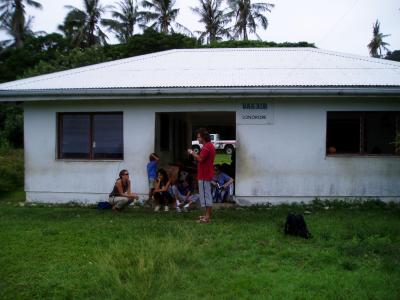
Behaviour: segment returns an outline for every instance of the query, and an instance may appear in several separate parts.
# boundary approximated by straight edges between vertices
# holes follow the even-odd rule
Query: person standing
[[[211,221],[212,207],[213,202],[211,188],[211,182],[214,176],[214,161],[216,152],[214,146],[211,142],[211,138],[209,133],[205,128],[201,128],[196,131],[197,139],[199,143],[203,145],[203,146],[199,154],[196,154],[192,149],[188,149],[188,153],[194,157],[198,164],[197,168],[199,192],[201,206],[205,208],[205,215],[199,217],[199,222],[203,223],[207,223]]]

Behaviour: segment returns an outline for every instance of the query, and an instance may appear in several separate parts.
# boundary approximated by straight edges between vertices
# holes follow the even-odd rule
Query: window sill
[[[55,159],[55,161],[66,162],[121,162],[125,160],[123,159],[91,159],[93,160],[85,159]]]
[[[326,154],[325,157],[328,158],[342,158],[349,157],[366,158],[400,158],[400,155],[388,154]]]

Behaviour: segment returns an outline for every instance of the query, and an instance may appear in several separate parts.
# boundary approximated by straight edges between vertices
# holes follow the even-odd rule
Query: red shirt
[[[211,142],[207,142],[202,148],[200,154],[201,159],[203,160],[198,162],[198,180],[200,180],[211,181],[214,175],[214,166],[215,150],[214,146]]]

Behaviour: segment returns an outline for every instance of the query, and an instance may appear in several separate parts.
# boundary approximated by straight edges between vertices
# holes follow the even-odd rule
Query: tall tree
[[[4,30],[13,37],[14,41],[13,45],[17,48],[21,48],[23,47],[26,36],[29,35],[29,31],[32,18],[28,18],[26,21],[26,16],[25,5],[31,6],[35,8],[41,9],[42,5],[38,2],[33,0],[0,0],[0,29]]]
[[[112,11],[112,15],[113,19],[104,19],[102,24],[106,26],[113,32],[114,32],[117,38],[121,43],[125,43],[133,36],[134,32],[135,25],[139,25],[139,27],[142,27],[140,22],[142,21],[141,15],[138,11],[138,6],[135,0],[123,0],[117,3],[119,10]]]
[[[197,32],[200,34],[199,39],[202,44],[205,40],[209,44],[216,41],[221,40],[225,37],[229,38],[231,37],[229,29],[225,27],[230,21],[230,16],[221,7],[223,3],[223,0],[199,0],[199,6],[192,8],[192,11],[200,17],[200,22],[204,24],[206,30]]]
[[[251,3],[251,0],[227,0],[231,10],[230,16],[235,18],[235,23],[233,28],[234,36],[236,37],[240,37],[244,40],[248,40],[248,33],[254,33],[259,38],[256,32],[259,23],[264,30],[268,27],[268,20],[266,16],[265,16],[267,12],[271,12],[271,10],[274,6],[274,4],[264,3]]]
[[[379,20],[375,20],[377,21],[373,24],[373,36],[370,42],[367,46],[369,49],[370,54],[372,57],[381,58],[383,57],[382,52],[382,50],[388,51],[390,50],[386,47],[391,45],[383,41],[385,40],[383,39],[391,35],[386,35],[380,32],[380,24]]]
[[[177,22],[176,21],[179,11],[179,9],[174,7],[176,2],[175,0],[142,0],[142,7],[148,10],[140,12],[143,18],[146,23],[151,23],[149,27],[154,29],[160,32],[167,33],[172,33],[178,31],[180,31],[191,35],[191,32],[185,27]]]
[[[102,30],[101,27],[102,16],[105,12],[108,6],[103,6],[100,4],[100,0],[83,0],[83,10],[77,8],[72,6],[65,6],[70,10],[65,19],[63,24],[58,27],[63,32],[67,38],[71,39],[74,46],[78,46],[84,48],[96,45],[106,44],[107,36]]]

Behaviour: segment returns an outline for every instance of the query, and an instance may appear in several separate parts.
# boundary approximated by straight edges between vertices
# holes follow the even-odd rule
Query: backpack
[[[285,227],[284,230],[285,234],[302,237],[307,239],[312,237],[311,233],[309,232],[303,216],[300,214],[289,213],[286,219]]]
[[[103,201],[105,202],[98,202],[97,207],[97,209],[101,210],[106,209],[111,209],[112,207],[112,206],[109,202]]]

